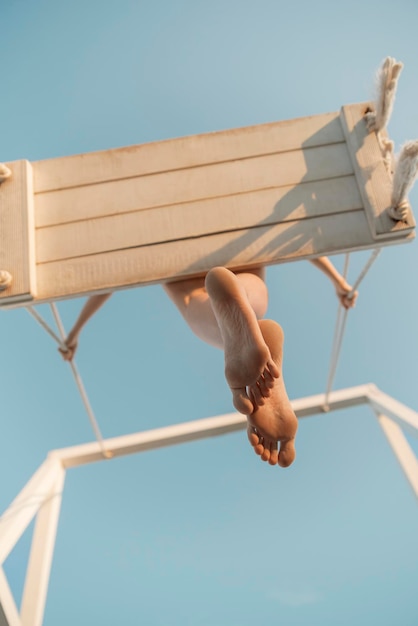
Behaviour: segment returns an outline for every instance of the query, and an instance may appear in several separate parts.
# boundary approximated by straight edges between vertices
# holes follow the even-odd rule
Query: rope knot
[[[393,107],[398,79],[403,67],[402,63],[397,61],[391,57],[387,57],[384,62],[377,75],[377,87],[376,110],[367,112],[365,117],[369,130],[378,132],[387,126]]]
[[[406,221],[410,210],[407,199],[407,195],[412,187],[418,175],[418,140],[405,143],[401,150],[396,162],[395,170],[393,179],[392,206],[389,210],[390,216],[397,221]]]

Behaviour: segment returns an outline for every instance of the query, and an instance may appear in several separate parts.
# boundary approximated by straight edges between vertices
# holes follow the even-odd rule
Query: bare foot
[[[280,377],[274,381],[274,387],[262,406],[257,406],[256,410],[248,416],[248,438],[256,453],[261,456],[262,460],[267,461],[272,465],[278,464],[283,467],[287,467],[295,460],[295,438],[298,425],[298,421],[289,401],[282,376],[283,332],[280,326],[272,320],[260,320],[259,326],[266,344],[269,348],[271,356],[275,362],[280,373]],[[278,448],[278,442],[280,442],[280,452]]]
[[[225,376],[233,394],[233,404],[238,411],[246,415],[252,413],[257,406],[261,406],[269,395],[279,374],[279,369],[271,356],[269,348],[266,344],[255,314],[249,302],[245,290],[235,275],[224,267],[216,267],[207,274],[205,284],[222,337],[225,357]]]

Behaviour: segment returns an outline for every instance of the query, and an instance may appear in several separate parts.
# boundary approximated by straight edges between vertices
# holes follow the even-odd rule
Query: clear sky
[[[291,626],[416,625],[418,621],[418,507],[373,414],[366,407],[308,418],[300,423],[297,461],[287,471],[264,464],[249,449],[244,432],[70,470],[67,474],[44,625],[249,626],[259,622]],[[373,95],[373,74],[388,54],[405,63],[389,132],[397,147],[418,136],[418,5],[415,0],[353,2],[257,0],[72,0],[0,0],[1,161],[43,159],[338,110],[342,104],[365,101]],[[193,337],[159,286],[116,293],[83,333],[77,361],[104,437],[231,412],[233,406],[223,375],[222,353]],[[2,451],[0,458],[0,510],[4,510],[52,449],[94,440],[68,365],[61,360],[53,342],[23,309],[0,312],[1,348],[0,354]],[[350,313],[335,389],[372,382],[404,403],[418,410],[418,343],[417,244],[386,248],[362,285],[357,308]],[[269,268],[270,316],[282,324],[286,334],[285,379],[291,399],[324,392],[338,301],[328,280],[306,261]],[[16,597],[20,597],[30,537],[28,532],[7,562],[5,568]],[[83,302],[79,299],[59,306],[67,329],[73,322]],[[353,281],[368,255],[353,256],[349,274]],[[418,184],[409,199],[418,207]]]

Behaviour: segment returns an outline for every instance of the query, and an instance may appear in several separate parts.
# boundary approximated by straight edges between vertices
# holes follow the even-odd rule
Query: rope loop
[[[397,61],[391,57],[387,57],[384,61],[377,74],[376,81],[377,95],[375,103],[376,110],[366,113],[365,117],[369,130],[378,132],[386,127],[389,121],[392,112],[399,76],[403,68],[403,63]]]
[[[418,140],[414,141],[409,141],[404,144],[396,160],[393,182],[392,199],[392,207],[389,211],[390,216],[397,221],[405,221],[408,216],[410,208],[407,200],[407,196],[413,185],[418,175]]]

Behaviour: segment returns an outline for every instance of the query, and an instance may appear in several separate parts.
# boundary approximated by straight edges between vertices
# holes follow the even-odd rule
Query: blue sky
[[[416,625],[418,621],[418,555],[416,502],[370,410],[361,408],[308,418],[300,423],[297,461],[287,471],[265,465],[253,454],[241,433],[70,470],[67,474],[44,625],[143,623],[149,626],[246,626],[261,621],[289,626]],[[1,0],[1,161],[43,159],[338,110],[341,105],[369,99],[373,93],[373,76],[384,57],[391,55],[405,63],[389,132],[398,150],[404,141],[418,137],[418,44],[416,36],[418,5],[413,0],[336,3],[332,1],[214,0],[99,1]],[[77,361],[103,434],[107,437],[230,412],[233,408],[223,374],[223,354],[194,338],[158,285],[115,294],[83,333]],[[52,449],[94,440],[68,366],[59,358],[53,342],[22,309],[0,312],[3,452],[0,458],[0,509],[4,510]],[[418,299],[416,283],[417,245],[386,248],[362,285],[358,305],[350,314],[335,389],[372,382],[404,403],[418,410]],[[286,333],[284,376],[291,399],[325,391],[337,302],[330,283],[310,263],[302,262],[269,268],[270,316],[281,323]],[[28,531],[5,565],[14,592],[19,599],[30,538]],[[68,329],[83,301],[68,301],[59,307]],[[355,279],[368,254],[353,255],[349,275]],[[418,204],[418,184],[409,197],[413,206]]]

